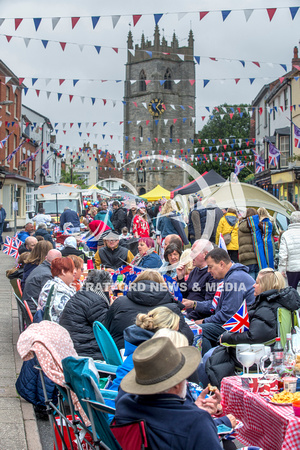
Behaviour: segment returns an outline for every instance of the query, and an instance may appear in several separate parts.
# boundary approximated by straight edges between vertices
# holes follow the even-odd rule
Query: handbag
[[[227,233],[223,235],[224,243],[225,241],[226,247],[231,241],[231,234],[233,230],[233,228],[230,233]]]

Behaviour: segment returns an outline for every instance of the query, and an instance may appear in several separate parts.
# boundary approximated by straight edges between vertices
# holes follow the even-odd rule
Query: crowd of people
[[[273,218],[265,208],[248,208],[243,214],[232,208],[221,210],[212,197],[204,207],[198,198],[194,196],[192,208],[187,218],[178,208],[175,201],[163,199],[155,204],[131,203],[126,207],[120,202],[103,200],[98,210],[92,206],[86,211],[85,217],[79,218],[76,212],[66,208],[60,218],[60,230],[53,233],[48,216],[42,211],[17,234],[22,243],[17,266],[7,271],[7,277],[21,279],[22,300],[27,302],[36,321],[47,320],[55,322],[68,331],[77,354],[100,360],[102,356],[93,333],[93,323],[98,320],[106,327],[119,350],[125,349],[125,361],[119,368],[111,389],[120,391],[115,402],[116,410],[115,419],[117,424],[145,419],[152,448],[221,448],[216,426],[217,422],[212,416],[222,416],[221,399],[219,391],[207,398],[209,382],[220,388],[222,377],[234,375],[238,363],[234,351],[230,351],[221,344],[262,343],[274,340],[277,335],[277,310],[281,307],[294,311],[300,309],[300,299],[297,289],[300,278],[300,211],[291,213],[289,228],[282,234],[278,232]],[[248,330],[241,333],[227,332],[223,327],[237,312],[244,303],[247,307],[250,325]],[[120,272],[124,265],[130,273],[136,268],[139,272],[126,287],[113,282],[112,275]],[[194,346],[194,334],[189,325],[189,319],[202,329],[202,350]],[[202,385],[203,392],[194,399],[190,387],[190,382]],[[231,427],[236,426],[235,416],[223,416],[221,422]],[[92,259],[95,268],[85,274],[86,263]],[[177,298],[167,282],[171,279],[178,289]],[[275,243],[279,251],[279,263],[275,270]],[[228,440],[223,448],[231,449],[236,447]]]

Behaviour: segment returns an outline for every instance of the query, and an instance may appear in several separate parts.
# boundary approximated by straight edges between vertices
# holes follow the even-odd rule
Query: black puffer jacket
[[[89,356],[95,359],[102,359],[101,353],[93,333],[93,325],[94,321],[103,322],[109,307],[109,302],[96,293],[89,290],[90,291],[83,289],[77,292],[67,303],[59,319],[59,324],[68,330],[78,355],[85,356]]]
[[[41,228],[36,231],[34,235],[36,238],[36,236],[40,236],[44,238],[44,240],[48,241],[52,244],[53,248],[56,248],[55,242],[53,240],[50,233],[45,229]]]
[[[283,307],[291,311],[294,311],[300,308],[300,297],[297,291],[291,287],[287,287],[279,291],[274,289],[264,292],[255,298],[255,302],[249,308],[248,314],[249,314],[250,327],[248,331],[241,333],[235,333],[225,332],[222,337],[222,342],[235,345],[245,343],[253,344],[266,342],[275,338],[277,330],[277,310],[279,307]]]
[[[235,345],[245,343],[254,344],[267,342],[274,339],[277,335],[277,308],[283,307],[291,311],[294,311],[300,308],[300,297],[297,291],[293,287],[288,287],[281,290],[271,290],[264,292],[256,297],[254,304],[250,307],[248,312],[250,323],[250,327],[248,331],[241,333],[233,333],[225,332],[222,336],[222,342]],[[205,368],[207,375],[211,383],[219,387],[221,383],[222,378],[234,375],[235,366],[240,366],[235,357],[235,347],[230,348],[219,346],[207,360]]]
[[[117,298],[108,311],[104,324],[112,336],[116,344],[119,349],[124,348],[124,344],[123,331],[129,326],[134,325],[137,314],[141,313],[145,313],[159,306],[166,306],[180,316],[179,330],[188,338],[190,345],[193,341],[193,333],[185,322],[181,310],[184,306],[179,302],[175,301],[171,294],[163,286],[155,282],[146,280],[132,284],[127,296]]]

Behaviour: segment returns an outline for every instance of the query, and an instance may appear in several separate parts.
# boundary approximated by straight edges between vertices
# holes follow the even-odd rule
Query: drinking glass
[[[238,344],[236,347],[236,357],[238,361],[242,364],[242,362],[239,358],[240,353],[246,351],[250,351],[251,346],[249,345],[251,344]],[[245,368],[243,365],[243,373],[245,372]]]
[[[247,372],[246,372],[249,376],[249,368],[254,364],[255,360],[255,353],[254,353],[251,351],[244,351],[239,354],[239,360],[243,366],[247,368]]]
[[[264,344],[252,344],[251,346],[251,350],[255,355],[255,363],[257,366],[257,374],[259,374],[259,370],[260,368],[259,364],[261,360],[261,359],[265,354],[265,348]]]

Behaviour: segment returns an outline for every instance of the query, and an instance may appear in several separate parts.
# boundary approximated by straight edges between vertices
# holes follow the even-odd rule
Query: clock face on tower
[[[153,115],[155,117],[159,117],[160,115],[164,113],[165,109],[164,104],[162,100],[156,98],[156,99],[151,100],[148,105],[148,110],[152,116]]]

